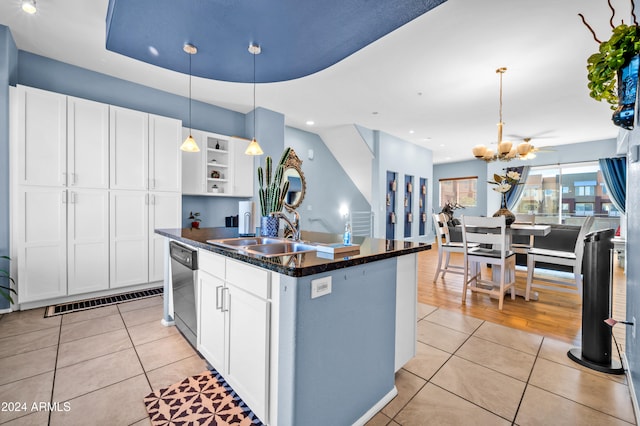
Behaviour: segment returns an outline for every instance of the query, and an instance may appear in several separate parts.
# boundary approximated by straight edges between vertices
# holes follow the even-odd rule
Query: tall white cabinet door
[[[173,228],[181,228],[181,193],[163,193],[153,192],[149,194],[150,205],[149,203],[149,282],[160,281],[164,279],[164,263],[166,260],[164,250],[165,237],[155,234],[154,229]]]
[[[224,281],[205,272],[200,270],[198,276],[199,301],[200,305],[198,312],[199,316],[197,349],[212,365],[215,369],[221,372],[225,372],[225,314],[222,310],[222,301],[224,285]]]
[[[69,187],[104,189],[109,188],[109,105],[72,97],[67,98],[67,127],[68,131],[67,140],[67,161],[68,183]]]
[[[250,142],[242,139],[232,138],[230,141],[231,148],[233,153],[233,190],[232,194],[236,196],[253,197],[254,191],[254,176],[256,172],[256,168],[254,166],[254,156],[246,155],[244,153]]]
[[[149,115],[149,176],[150,182],[149,189],[156,191],[166,191],[181,192],[181,152],[179,148],[181,144],[181,121],[175,119],[153,115]]]
[[[143,190],[148,189],[148,114],[132,110],[110,106],[110,189],[124,189]]]
[[[94,291],[105,290],[109,288],[109,192],[102,190],[91,190],[75,189],[68,192],[68,294],[88,293]]]
[[[225,307],[228,311],[228,338],[227,342],[228,352],[228,366],[225,378],[251,408],[260,419],[268,419],[267,404],[269,369],[269,358],[270,302],[238,288],[227,282],[228,292],[228,298],[225,302]]]
[[[200,152],[181,152],[182,164],[182,192],[185,194],[206,194],[206,176],[204,175],[206,168],[205,164],[206,160],[206,149],[203,132],[196,130],[191,130],[183,127],[182,136],[182,141],[191,134],[200,148]]]
[[[67,224],[66,211],[67,192],[63,189],[40,187],[20,187],[18,197],[19,201],[17,222],[18,262],[19,295],[18,302],[23,303],[67,295],[66,222]]]
[[[144,283],[148,282],[148,211],[149,193],[142,191],[111,191],[110,198],[110,287],[113,288]]]
[[[22,184],[60,187],[66,185],[66,135],[67,117],[66,96],[59,94],[22,86],[18,86],[18,120],[20,124],[18,130],[19,163],[18,168],[18,184]]]

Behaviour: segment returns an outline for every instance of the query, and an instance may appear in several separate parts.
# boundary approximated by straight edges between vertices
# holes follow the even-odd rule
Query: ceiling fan
[[[552,152],[556,150],[547,146],[541,147],[537,147],[530,143],[530,142],[532,138],[530,137],[524,137],[523,139],[522,137],[523,143],[526,143],[530,145],[530,149],[529,150],[525,155],[520,158],[525,159],[531,159],[536,158],[537,153],[542,152]],[[544,136],[540,137],[544,139]]]

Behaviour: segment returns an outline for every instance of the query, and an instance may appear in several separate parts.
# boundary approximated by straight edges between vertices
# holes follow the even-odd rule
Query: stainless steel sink
[[[212,240],[208,240],[207,242],[212,244],[221,246],[226,247],[235,248],[243,246],[248,246],[262,244],[273,244],[282,243],[288,240],[279,238],[272,237],[238,237],[240,238],[235,238]]]
[[[266,237],[241,237],[235,238],[212,240],[206,241],[211,244],[241,252],[258,255],[266,257],[271,257],[295,254],[300,253],[314,251],[317,249],[314,245],[302,242],[297,242],[282,238]]]
[[[286,242],[284,243],[274,243],[260,244],[246,247],[246,251],[265,256],[276,256],[292,254],[304,252],[315,251],[316,247],[308,244],[296,242]]]

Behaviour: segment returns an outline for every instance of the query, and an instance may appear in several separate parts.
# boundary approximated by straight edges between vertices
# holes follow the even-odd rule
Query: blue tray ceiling
[[[323,70],[447,0],[272,0],[109,0],[106,22],[106,49],[160,67],[183,73],[189,73],[189,59],[182,49],[186,42],[198,47],[198,53],[192,59],[192,74],[199,77],[232,82],[253,82],[253,57],[247,50],[249,43],[258,43],[263,51],[256,59],[256,83],[292,80]]]

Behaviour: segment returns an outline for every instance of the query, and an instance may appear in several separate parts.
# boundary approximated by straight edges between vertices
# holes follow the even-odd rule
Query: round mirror
[[[304,199],[306,188],[306,182],[300,166],[302,162],[298,157],[293,149],[291,149],[287,160],[285,164],[284,174],[284,178],[288,180],[289,184],[289,188],[286,196],[285,197],[284,203],[286,210],[290,212],[298,208]]]

